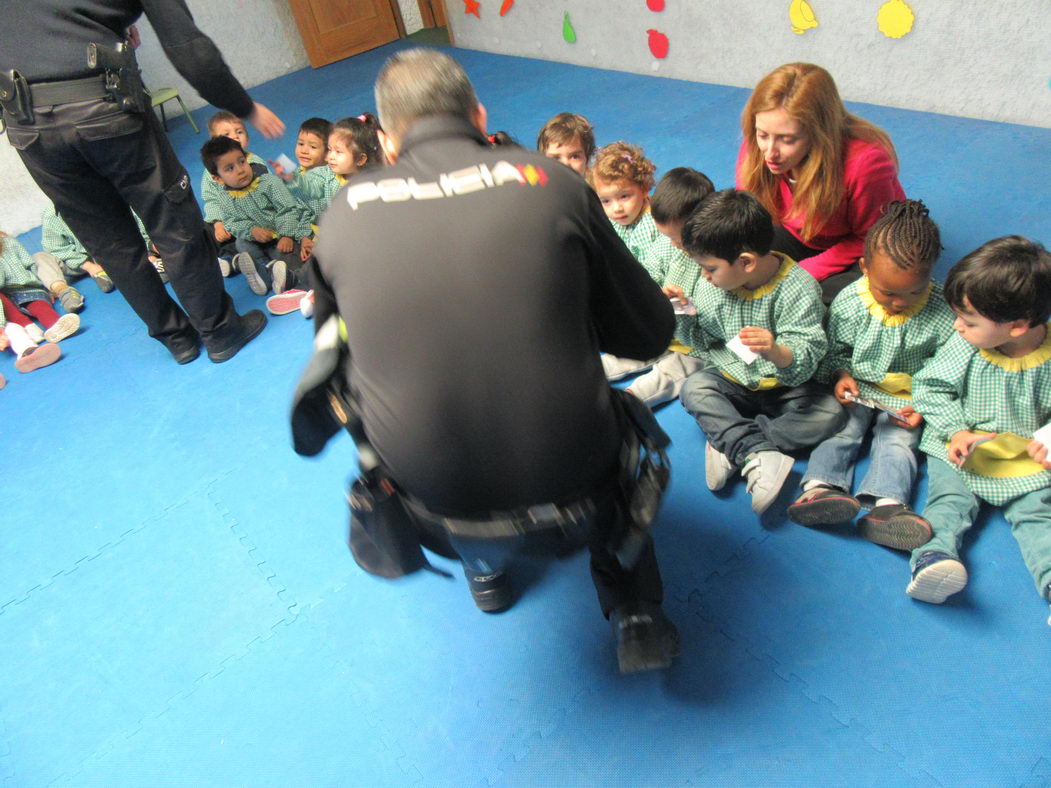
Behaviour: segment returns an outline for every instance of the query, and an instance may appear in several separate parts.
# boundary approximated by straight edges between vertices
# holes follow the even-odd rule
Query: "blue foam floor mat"
[[[760,522],[739,482],[715,496],[703,486],[703,436],[677,403],[657,411],[672,439],[673,480],[656,532],[670,615],[682,631],[684,655],[666,674],[619,678],[608,626],[599,615],[583,555],[531,570],[522,600],[503,616],[477,613],[462,581],[420,575],[390,584],[362,574],[347,551],[344,482],[354,469],[354,448],[343,438],[313,461],[292,453],[286,414],[296,378],[309,353],[310,325],[296,314],[278,318],[231,363],[174,366],[117,294],[101,295],[87,282],[82,334],[63,342],[64,360],[30,375],[17,374],[10,353],[0,356],[2,414],[18,430],[17,453],[5,459],[0,587],[0,780],[6,785],[422,785],[978,785],[1051,785],[1051,628],[1003,517],[987,511],[964,546],[972,583],[943,607],[906,598],[907,559],[840,531],[819,532],[789,524],[782,513],[792,489]],[[722,187],[731,185],[745,90],[456,50],[489,110],[490,130],[506,129],[528,147],[542,123],[557,111],[579,111],[594,121],[600,144],[622,138],[643,145],[660,170],[694,165]],[[1051,196],[1038,162],[1051,144],[1051,131],[864,105],[850,106],[892,134],[907,194],[925,200],[944,234],[939,273],[987,238],[1014,232],[1051,242]],[[252,90],[291,127],[282,141],[254,137],[250,148],[266,158],[292,152],[295,126],[311,114],[335,118],[372,109],[371,85],[380,64],[402,42],[321,69],[298,71]],[[200,136],[176,119],[170,137],[197,183]],[[240,310],[263,306],[238,276],[226,283]],[[39,232],[22,237],[31,252],[39,247]]]

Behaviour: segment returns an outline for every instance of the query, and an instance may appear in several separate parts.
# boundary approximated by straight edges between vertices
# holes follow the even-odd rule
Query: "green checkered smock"
[[[919,447],[927,454],[948,462],[946,444],[954,433],[963,430],[1015,434],[1018,447],[1028,442],[1035,431],[1051,421],[1051,324],[1048,324],[1048,334],[1041,346],[1024,357],[1010,358],[994,350],[980,350],[955,334],[915,377],[913,390],[914,406],[924,417],[927,424]],[[967,467],[978,453],[992,450],[998,439],[974,447],[965,467],[957,469],[973,493],[995,505],[1001,505],[1018,496],[1051,485],[1051,472],[1034,467],[1035,472],[1026,475],[995,478],[974,472]]]
[[[701,267],[687,254],[674,246],[668,238],[661,233],[659,239],[651,246],[647,260],[643,261],[644,266],[661,286],[673,285],[681,288],[688,298],[693,299],[694,290],[700,277]],[[679,352],[688,353],[689,347],[676,332],[676,341],[670,348]]]
[[[717,367],[722,373],[747,388],[767,388],[773,385],[799,386],[811,378],[827,348],[827,341],[822,325],[824,314],[820,287],[814,278],[790,258],[774,252],[783,262],[770,282],[754,290],[740,288],[730,291],[720,289],[700,276],[694,289],[693,299],[697,309],[697,315],[677,315],[676,337],[692,348],[689,354]],[[793,362],[782,370],[762,357],[747,365],[724,345],[748,325],[773,331],[776,343],[785,345],[793,352]]]
[[[24,297],[14,299],[18,304],[25,300],[43,300],[51,302],[47,290],[36,274],[36,263],[25,249],[15,238],[5,234],[0,234],[0,242],[3,246],[0,250],[0,290],[11,296],[16,292]],[[2,309],[0,309],[0,327],[5,326],[7,321]]]
[[[204,218],[208,222],[224,221],[219,211],[219,201],[225,191],[223,185],[215,181],[206,168],[202,175],[200,186],[201,198],[204,205]],[[260,156],[246,151],[248,164],[258,164],[269,169],[267,164]]]
[[[274,175],[268,173],[257,177],[247,188],[236,190],[224,189],[219,201],[219,212],[225,227],[235,237],[253,240],[252,228],[257,226],[274,230],[276,237],[287,236],[297,241],[312,234],[309,210],[293,196],[283,181]]]
[[[341,185],[337,177],[327,165],[321,165],[304,171],[302,167],[296,172],[293,180],[288,185],[289,191],[307,207],[310,213],[311,222],[316,224],[318,219],[327,207],[332,197],[339,189]]]
[[[900,409],[911,404],[911,379],[953,334],[955,315],[944,300],[941,283],[932,281],[925,299],[901,314],[892,315],[876,302],[870,290],[867,276],[840,291],[830,307],[827,328],[829,348],[814,377],[834,384],[838,370],[847,370],[857,381],[862,396],[875,399],[891,408]]]
[[[65,222],[57,213],[52,204],[41,215],[42,226],[41,239],[43,250],[53,255],[69,269],[77,272],[89,258],[88,252],[79,241]],[[150,249],[151,241],[140,218],[132,211],[133,216],[147,249]]]
[[[651,253],[660,243],[662,239],[667,240],[658,230],[650,212],[647,207],[633,224],[627,226],[611,221],[612,227],[634,256],[647,270],[656,282],[663,285],[663,274],[650,265],[659,266],[660,262],[651,257]]]

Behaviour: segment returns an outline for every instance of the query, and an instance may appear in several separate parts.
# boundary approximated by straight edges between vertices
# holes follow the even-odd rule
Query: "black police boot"
[[[609,620],[617,641],[617,654],[620,673],[625,674],[651,670],[666,669],[681,652],[678,631],[674,625],[663,613],[659,605],[639,602],[622,605],[612,611]]]
[[[240,329],[224,347],[218,349],[208,348],[208,355],[210,360],[215,363],[225,362],[233,357],[237,352],[258,335],[267,324],[267,317],[261,310],[252,310],[240,316],[241,325]]]
[[[182,365],[192,362],[200,356],[200,337],[195,331],[181,335],[172,338],[164,342],[176,363]]]
[[[464,571],[472,597],[477,607],[484,612],[491,613],[501,612],[509,608],[514,603],[513,594],[505,571],[487,574],[477,573],[465,566]]]

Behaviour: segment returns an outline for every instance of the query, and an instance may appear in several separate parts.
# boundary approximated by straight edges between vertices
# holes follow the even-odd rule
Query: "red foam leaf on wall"
[[[500,17],[506,15],[513,5],[515,0],[504,0],[501,6],[499,13]]]
[[[647,0],[647,6],[650,11],[655,12],[660,12],[664,10],[665,6],[665,0]]]
[[[647,32],[649,36],[648,42],[650,50],[655,58],[662,59],[667,56],[669,49],[669,41],[666,35],[654,29],[649,29]]]

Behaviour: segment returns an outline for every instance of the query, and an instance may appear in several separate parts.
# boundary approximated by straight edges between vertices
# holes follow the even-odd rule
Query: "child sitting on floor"
[[[582,176],[586,176],[591,158],[595,150],[595,140],[593,127],[587,119],[579,114],[560,113],[547,121],[539,132],[537,140],[537,150],[545,156],[556,160],[577,172]]]
[[[327,164],[328,140],[333,124],[325,119],[313,116],[302,123],[298,133],[295,154],[300,166],[295,172],[288,173],[277,162],[271,162],[275,174],[287,183],[290,192],[309,209],[312,225],[316,225],[319,216],[327,207],[334,190],[335,175]],[[304,238],[301,244],[301,259],[306,260],[312,252],[313,238]]]
[[[923,515],[933,532],[933,539],[911,551],[912,578],[905,592],[918,600],[938,604],[967,585],[967,572],[958,555],[962,535],[972,526],[982,500],[1003,509],[1037,589],[1045,602],[1051,602],[1051,466],[1046,445],[1034,439],[1034,432],[1051,422],[1051,299],[1051,254],[1041,245],[1016,235],[987,242],[954,265],[946,280],[944,296],[956,314],[956,333],[914,378],[914,405],[927,424],[919,447],[928,455],[929,491]]]
[[[848,419],[843,429],[813,450],[802,484],[803,494],[787,509],[790,520],[809,527],[850,522],[864,505],[871,510],[857,522],[858,533],[871,542],[906,551],[928,542],[931,534],[928,524],[908,507],[917,467],[916,451],[922,431],[922,417],[912,408],[911,379],[953,334],[954,315],[943,298],[941,285],[931,280],[931,271],[941,249],[939,230],[921,201],[893,201],[869,230],[860,264],[863,277],[841,291],[831,305],[827,329],[830,349],[819,366],[817,379],[832,385],[837,399],[847,407]],[[850,492],[856,456],[871,427],[870,467],[855,497]],[[858,397],[888,407],[888,412],[853,402]]]
[[[794,462],[781,452],[814,446],[840,429],[846,418],[841,406],[825,388],[810,380],[828,345],[822,326],[824,311],[818,282],[787,256],[771,251],[773,227],[770,215],[749,193],[729,189],[707,196],[682,227],[682,245],[700,267],[702,279],[695,290],[696,315],[677,315],[678,335],[708,363],[684,381],[681,402],[707,436],[705,452],[707,486],[714,491],[722,488],[737,468],[746,476],[754,513],[761,514],[774,502]],[[680,296],[678,288],[667,288],[668,296]]]
[[[61,349],[54,343],[38,344],[44,342],[42,330],[12,301],[0,290],[0,351],[10,348],[16,357],[15,366],[19,372],[26,373],[54,363],[61,357]],[[7,382],[0,375],[0,388]]]
[[[231,263],[233,256],[237,254],[236,239],[226,226],[220,214],[220,206],[223,195],[222,186],[214,181],[207,169],[202,174],[200,186],[201,199],[204,205],[204,219],[210,228],[217,245],[220,269],[224,277],[232,275],[237,270]],[[210,137],[225,137],[236,140],[244,150],[249,164],[254,165],[258,174],[268,171],[266,162],[256,154],[248,152],[249,136],[244,122],[230,111],[220,111],[210,117],[206,126]]]
[[[227,137],[213,137],[200,148],[202,161],[216,183],[223,187],[218,207],[225,226],[236,238],[237,254],[234,261],[254,294],[263,295],[272,287],[275,293],[281,293],[297,284],[303,264],[299,255],[298,242],[311,234],[308,209],[293,197],[281,179],[269,173],[258,174],[249,163],[240,142]]]
[[[690,168],[680,167],[668,171],[654,189],[651,204],[651,213],[656,227],[661,236],[649,253],[644,265],[658,284],[676,289],[680,294],[677,300],[680,305],[692,303],[695,289],[700,278],[700,267],[682,250],[681,233],[683,222],[714,189],[710,180],[704,174]],[[692,349],[676,339],[665,354],[655,361],[651,369],[635,379],[627,390],[653,407],[678,398],[683,383],[688,376],[704,367],[704,362],[691,354]]]

